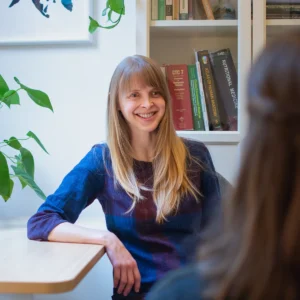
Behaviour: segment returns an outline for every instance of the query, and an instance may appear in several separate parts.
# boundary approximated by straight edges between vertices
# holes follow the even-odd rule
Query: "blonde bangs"
[[[123,91],[126,93],[132,90],[136,83],[138,83],[143,87],[149,86],[154,88],[158,90],[161,94],[165,100],[167,96],[165,92],[165,88],[163,83],[160,79],[160,74],[157,72],[162,72],[160,69],[156,70],[150,65],[146,63],[141,64],[133,64],[124,69],[121,77],[119,87],[119,91]]]

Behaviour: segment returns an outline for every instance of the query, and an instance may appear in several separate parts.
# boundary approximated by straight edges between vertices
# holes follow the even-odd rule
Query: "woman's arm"
[[[118,292],[127,295],[133,287],[137,293],[140,287],[140,274],[136,262],[120,240],[112,232],[86,228],[74,224],[82,210],[87,206],[94,201],[104,184],[104,174],[105,170],[103,165],[102,152],[101,146],[95,146],[71,172],[66,176],[58,189],[54,194],[47,197],[46,201],[42,204],[37,213],[30,218],[27,225],[27,233],[29,239],[63,242],[99,244],[105,246],[107,254],[113,266],[114,272],[114,287],[118,287]]]
[[[41,205],[36,214],[33,215],[29,220],[27,224],[27,234],[29,239],[40,240],[48,240],[49,233],[60,224],[65,222],[74,223],[83,209],[94,201],[104,184],[104,170],[102,156],[102,149],[100,145],[94,147],[80,162],[70,173],[66,175],[61,184],[54,194],[48,196],[45,202]]]

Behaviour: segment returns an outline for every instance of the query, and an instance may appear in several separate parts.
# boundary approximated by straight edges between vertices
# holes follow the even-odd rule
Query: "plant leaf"
[[[46,198],[45,194],[42,191],[34,181],[32,177],[27,173],[23,170],[17,167],[13,166],[11,166],[16,176],[17,176],[26,182],[27,185],[31,187],[34,191],[41,199],[45,200]]]
[[[100,27],[99,23],[94,19],[91,17],[89,17],[90,21],[89,27],[89,31],[90,33],[94,33],[97,29],[99,27]]]
[[[22,161],[21,154],[17,155],[15,155],[15,157],[17,161],[17,168],[22,169],[25,173],[26,171],[24,169],[24,167],[22,163]],[[20,177],[18,177],[19,180],[22,186],[22,189],[24,189],[27,185],[25,181]]]
[[[5,202],[9,201],[8,200],[11,196],[13,189],[14,185],[14,181],[10,178],[10,191],[8,196],[2,196]]]
[[[24,170],[34,179],[34,159],[30,151],[25,148],[21,147],[23,148],[20,148],[21,157],[23,166],[24,166]]]
[[[27,134],[27,136],[33,138],[46,153],[49,154],[39,139],[32,131],[29,131]]]
[[[117,13],[123,15],[125,15],[125,9],[124,0],[108,0],[110,9]]]
[[[2,97],[9,89],[9,88],[3,77],[2,77],[0,73],[0,98],[2,98]]]
[[[98,27],[100,28],[107,29],[111,29],[117,26],[120,21],[121,17],[121,15],[120,15],[117,21],[115,21],[113,25],[105,26],[100,25],[98,22],[91,17],[88,18],[90,18],[90,22],[89,31],[91,34],[95,32]]]
[[[102,12],[102,16],[105,16],[107,12],[107,11],[109,8],[110,7],[106,7]]]
[[[7,105],[9,108],[10,106],[11,105],[19,105],[20,103],[19,95],[18,95],[17,91],[13,90],[9,90],[3,95],[3,99],[1,101]]]
[[[38,105],[42,107],[45,107],[53,111],[53,108],[49,98],[47,94],[39,90],[35,90],[28,87],[22,84],[18,79],[19,78],[14,77],[15,81],[21,86],[21,88],[25,90],[30,98]]]
[[[3,153],[0,150],[0,194],[3,198],[5,197],[9,197],[10,193],[10,179],[8,165],[5,157]]]
[[[12,137],[8,140],[4,140],[5,143],[11,147],[17,150],[21,150],[20,149],[22,146],[18,140],[17,138],[13,137]]]

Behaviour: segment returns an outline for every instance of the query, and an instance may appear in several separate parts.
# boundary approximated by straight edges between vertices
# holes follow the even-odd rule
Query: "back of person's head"
[[[224,206],[222,225],[217,238],[208,242],[200,248],[201,270],[208,283],[207,288],[204,292],[208,299],[249,299],[253,300],[272,299],[291,300],[300,298],[299,282],[300,278],[300,121],[300,30],[283,36],[267,45],[254,64],[250,73],[248,88],[248,110],[250,117],[250,122],[245,144],[245,152],[236,187]]]

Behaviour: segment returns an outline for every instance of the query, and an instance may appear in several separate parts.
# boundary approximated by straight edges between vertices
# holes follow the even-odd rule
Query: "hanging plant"
[[[119,23],[122,17],[122,15],[125,15],[125,9],[124,0],[107,0],[106,4],[106,8],[102,11],[102,15],[103,17],[107,15],[108,19],[108,22],[112,23],[110,24],[112,25],[104,26],[99,24],[96,20],[91,17],[89,17],[90,20],[89,31],[92,35],[97,29],[97,28],[110,29],[116,27]],[[118,16],[115,21],[112,18],[113,14],[117,14]]]

